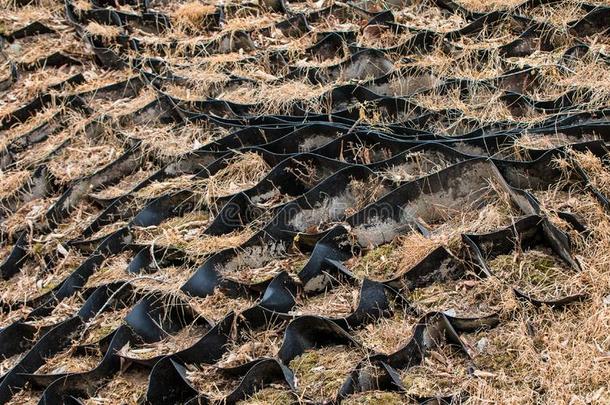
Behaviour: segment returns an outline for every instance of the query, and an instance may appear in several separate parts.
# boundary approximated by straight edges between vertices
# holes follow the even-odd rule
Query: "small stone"
[[[486,348],[488,345],[489,341],[486,337],[482,337],[476,344],[477,349],[479,352],[483,352]]]
[[[10,52],[16,54],[20,54],[21,52],[21,46],[18,44],[14,43],[9,46]]]
[[[449,309],[445,311],[443,311],[444,314],[448,316],[455,317],[456,315],[456,313],[455,309]]]

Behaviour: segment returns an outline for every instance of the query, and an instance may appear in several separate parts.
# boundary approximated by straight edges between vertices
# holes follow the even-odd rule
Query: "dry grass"
[[[15,45],[4,49],[7,57],[17,63],[26,64],[33,63],[50,55],[56,51],[65,51],[74,46],[75,41],[66,41],[65,37],[52,34],[45,34],[16,40]]]
[[[407,343],[412,334],[413,329],[417,322],[415,318],[409,315],[399,308],[395,308],[393,316],[381,318],[372,323],[368,323],[360,328],[353,331],[353,336],[367,348],[375,352],[389,354],[394,352]]]
[[[129,251],[126,251],[109,257],[103,261],[99,268],[87,279],[86,287],[96,287],[118,281],[127,280],[135,276],[128,273],[127,270],[129,264],[133,257],[133,252]]]
[[[0,116],[9,113],[19,107],[24,103],[32,99],[33,97],[46,91],[51,87],[60,83],[79,72],[80,68],[76,66],[69,67],[65,66],[57,68],[49,67],[31,72],[23,72],[20,78],[11,88],[11,97],[6,97],[0,100]],[[57,90],[51,90],[53,93]]]
[[[544,403],[599,404],[610,402],[606,376],[610,375],[608,326],[610,218],[591,194],[569,184],[568,177],[578,163],[601,192],[610,196],[610,177],[604,161],[588,153],[571,152],[569,158],[554,162],[567,175],[554,188],[531,191],[540,200],[544,214],[571,236],[573,251],[583,270],[577,275],[547,251],[531,250],[497,257],[489,262],[496,276],[482,280],[475,277],[435,283],[427,287],[404,292],[421,311],[442,311],[463,317],[499,312],[499,327],[462,336],[479,370],[468,376],[464,359],[442,346],[432,351],[421,365],[401,372],[408,394],[430,396],[467,391],[467,403]],[[394,116],[371,103],[331,106],[321,102],[321,95],[353,75],[332,71],[324,85],[278,80],[292,67],[328,67],[342,61],[338,56],[322,60],[302,52],[323,30],[356,31],[358,44],[387,47],[408,39],[412,34],[397,35],[378,25],[365,26],[367,19],[359,15],[325,17],[312,23],[313,33],[290,39],[274,28],[267,37],[260,29],[283,20],[286,16],[263,11],[253,18],[247,9],[226,17],[220,32],[203,27],[216,5],[190,1],[158,5],[173,18],[174,29],[160,35],[133,31],[148,49],[136,56],[159,56],[152,45],[178,43],[164,56],[172,72],[189,80],[183,85],[172,85],[164,89],[185,102],[210,97],[257,105],[252,114],[289,114],[297,103],[310,112],[328,112],[348,107],[360,112],[359,124],[378,126],[411,117],[412,110]],[[499,99],[501,92],[471,85],[469,95],[435,90],[441,78],[493,79],[513,66],[537,66],[543,79],[523,91],[537,100],[548,100],[575,89],[576,113],[606,108],[610,103],[606,61],[594,53],[609,51],[610,41],[605,33],[579,38],[593,49],[586,57],[566,62],[566,70],[554,67],[573,40],[568,24],[586,13],[578,0],[535,6],[518,12],[556,26],[561,34],[552,39],[559,48],[518,58],[503,58],[496,49],[518,37],[520,29],[508,21],[439,45],[431,52],[387,56],[395,66],[420,66],[433,72],[402,79],[372,89],[384,94],[406,96],[431,110],[460,109],[462,116],[426,124],[425,129],[444,135],[461,135],[483,124],[501,121],[530,125],[552,115],[509,108]],[[431,228],[429,239],[413,231],[396,237],[401,223],[375,223],[372,231],[352,230],[364,253],[345,263],[357,276],[383,280],[404,274],[437,246],[459,249],[461,232],[487,232],[511,224],[519,214],[494,182],[474,181],[467,173],[453,189],[430,195],[404,207],[409,218]],[[83,56],[85,67],[44,69],[24,74],[0,100],[0,116],[11,112],[52,85],[83,69],[87,82],[67,90],[73,94],[88,91],[134,76],[133,69],[110,72],[90,65],[81,41],[59,21],[61,5],[47,1],[20,9],[10,0],[1,0],[7,11],[0,19],[0,31],[7,33],[36,19],[57,29],[61,33],[27,38],[5,47],[10,60],[29,63],[57,50]],[[45,230],[44,214],[58,196],[28,202],[1,223],[2,231],[10,237],[25,229],[33,256],[13,279],[0,282],[2,302],[19,303],[42,294],[57,286],[84,258],[60,245],[79,234],[97,212],[84,203],[56,229]],[[90,119],[69,115],[65,130],[18,154],[16,168],[0,174],[0,199],[12,195],[28,178],[27,170],[44,161],[63,141],[71,141],[48,165],[64,186],[102,167],[122,153],[123,143],[108,134],[92,141],[77,130]],[[182,297],[205,318],[218,322],[230,309],[239,312],[255,304],[250,298],[229,298],[220,291],[204,298],[185,297],[176,291],[196,270],[192,265],[158,267],[152,275],[128,275],[125,271],[130,254],[106,260],[87,285],[96,285],[129,278],[140,291],[168,292],[168,304]],[[177,190],[192,189],[200,208],[255,185],[271,169],[259,155],[249,153],[232,157],[227,167],[205,180],[186,176],[152,184],[137,195],[143,200]],[[180,247],[193,257],[243,244],[256,230],[257,224],[239,232],[214,237],[203,234],[211,215],[195,212],[151,228],[134,230],[138,241],[157,246]],[[333,398],[344,379],[363,353],[342,347],[311,349],[291,362],[300,396],[319,401]],[[138,125],[121,129],[120,137],[142,139],[142,156],[163,164],[225,135],[227,130],[199,123],[183,125]],[[300,216],[292,225],[301,231],[316,232],[340,221],[388,192],[379,182],[352,181],[344,194],[327,200]],[[225,276],[247,283],[265,280],[284,270],[297,274],[307,257],[286,247],[265,246],[241,253],[219,271]],[[392,7],[397,22],[416,28],[445,32],[462,27],[467,20],[426,1],[408,4],[362,3],[363,7],[377,11]],[[409,339],[415,320],[398,310],[392,317],[377,320],[350,332],[367,347],[383,353],[392,353]],[[294,312],[338,317],[352,313],[358,301],[358,288],[344,285],[316,296],[299,298]],[[278,330],[269,330],[237,336],[221,363],[229,366],[276,353],[282,337]],[[86,404],[139,403],[147,387],[147,374],[126,372],[117,376]],[[398,183],[429,174],[450,165],[442,157],[420,152],[379,175]],[[248,30],[257,50],[194,56],[197,45],[240,30]],[[190,366],[188,378],[213,399],[220,399],[235,387],[240,380],[226,378],[209,365],[196,370]],[[528,160],[530,150],[566,145],[575,141],[560,133],[550,136],[523,135],[500,156]],[[120,118],[156,99],[158,95],[148,86],[137,97],[91,101],[94,110]],[[125,352],[140,358],[173,352],[193,343],[204,332],[187,329],[152,346],[124,348]],[[516,300],[511,290],[513,284],[542,300],[585,291],[589,299],[562,309],[536,308]],[[91,344],[120,325],[128,309],[103,313],[90,321],[82,339]],[[343,147],[342,160],[368,164],[393,156],[392,152],[376,145],[353,143]],[[94,367],[94,359],[80,359],[69,349],[50,359],[40,372],[78,371]],[[2,133],[1,147],[47,120],[62,107],[55,106]],[[81,296],[62,301],[50,316],[33,324],[41,327],[69,317],[83,304]],[[372,392],[352,396],[344,403],[406,403],[410,398],[394,393]],[[246,403],[291,403],[287,389],[273,385],[254,394]],[[155,169],[151,166],[96,194],[112,198],[125,193]],[[522,0],[498,1],[458,0],[466,9],[483,12],[516,7]],[[311,187],[329,175],[308,164],[292,171],[305,186]],[[570,211],[583,219],[591,234],[579,235],[557,216],[556,210]],[[85,30],[110,40],[120,33],[118,28],[89,23]],[[288,197],[275,191],[254,202],[265,208],[286,201]],[[27,388],[16,395],[14,403],[38,402],[40,393]],[[332,139],[312,135],[298,150],[310,151]],[[0,315],[2,327],[28,313],[27,307]],[[229,74],[256,79],[259,85],[228,85]],[[311,10],[326,6],[326,2],[290,5],[299,10]],[[268,56],[274,51],[286,52],[286,66]],[[50,255],[60,262],[48,270],[42,258]],[[92,8],[89,1],[76,0],[77,12]],[[18,360],[18,356],[0,363],[0,374]],[[484,152],[464,144],[456,148],[476,154]],[[3,240],[0,252],[5,258],[11,245]],[[99,234],[106,234],[124,223],[104,227]],[[484,62],[477,56],[482,49],[490,52]],[[127,5],[115,5],[120,10],[140,12]],[[582,135],[581,141],[594,139],[594,135]]]
[[[94,66],[92,66],[82,72],[85,78],[85,82],[72,87],[70,94],[74,94],[91,93],[94,97],[96,94],[95,90],[105,86],[124,81],[135,76],[133,72],[129,69],[119,70],[103,70]]]
[[[211,5],[205,4],[198,1],[192,1],[180,5],[171,15],[178,26],[183,29],[195,30],[201,27],[207,17],[215,12],[215,7]]]
[[[155,241],[155,244],[179,247],[192,256],[205,256],[217,251],[232,247],[239,246],[250,238],[254,232],[250,229],[246,229],[242,231],[236,231],[225,235],[219,236],[206,235],[201,233],[198,238],[197,233],[192,230],[177,235],[175,230],[169,231],[162,237]],[[172,235],[172,231],[175,233]]]
[[[338,318],[347,316],[354,312],[357,307],[359,298],[359,287],[345,284],[341,284],[320,294],[307,297],[298,297],[297,304],[290,312],[290,314],[299,315],[316,315],[334,318]]]
[[[56,197],[52,198],[36,198],[24,204],[8,217],[0,224],[2,231],[9,235],[14,235],[20,231],[27,230],[32,232],[45,226],[45,221],[44,216],[58,198]]]
[[[468,279],[437,282],[425,287],[414,289],[408,293],[408,297],[416,307],[425,312],[437,311],[446,313],[453,316],[469,318],[486,316],[498,312],[509,312],[515,308],[515,300],[511,298],[512,292],[509,287],[495,278],[477,279],[473,277]]]
[[[499,10],[509,10],[523,3],[523,0],[488,0],[484,1],[478,0],[457,0],[456,3],[464,7],[470,11],[479,12],[489,12]]]
[[[391,28],[384,25],[368,25],[359,36],[358,45],[362,47],[377,48],[390,48],[405,42],[414,36],[413,34],[407,30],[403,32],[399,33]]]
[[[115,404],[120,403],[126,405],[138,405],[144,396],[148,385],[148,373],[141,371],[124,371],[116,375],[106,384],[99,389],[93,397],[82,400],[84,404],[89,405]]]
[[[171,83],[164,88],[164,92],[178,99],[185,101],[193,101],[202,100],[214,96],[218,89],[222,89],[224,83],[230,78],[226,74],[218,72],[210,72],[203,70],[200,71],[193,67],[186,83],[175,84]],[[175,73],[180,76],[180,71]]]
[[[537,249],[506,255],[499,255],[489,262],[492,272],[498,277],[534,297],[543,300],[557,299],[568,296],[585,293],[584,276],[573,271],[548,249]]]
[[[181,241],[177,246],[182,247],[189,241],[201,237],[211,220],[209,212],[207,211],[192,211],[178,217],[173,217],[165,220],[157,226],[141,227],[134,227],[134,242],[141,244],[149,244],[154,243],[160,245],[170,245],[172,242]]]
[[[140,346],[132,347],[128,344],[120,349],[118,352],[119,355],[131,358],[144,359],[149,359],[157,356],[173,354],[191,346],[206,333],[207,328],[196,325],[184,327],[179,331],[157,342],[144,344]]]
[[[77,13],[84,11],[90,10],[93,8],[93,4],[90,1],[86,0],[74,0],[73,3],[72,3]]]
[[[296,213],[290,221],[290,225],[302,232],[311,233],[321,232],[341,222],[346,217],[354,214],[387,193],[389,190],[379,177],[363,180],[352,179],[342,192],[334,196],[327,196],[314,204],[309,208],[303,209]]]
[[[27,322],[29,324],[38,328],[55,325],[76,315],[78,311],[82,306],[84,302],[83,297],[79,294],[73,294],[73,295],[58,302],[52,311],[50,315],[42,318],[38,318]]]
[[[213,294],[211,294],[203,298],[197,297],[183,297],[195,311],[211,322],[216,322],[222,319],[230,311],[234,311],[238,313],[255,305],[255,300],[247,297],[231,297],[227,295],[220,289],[215,289]]]
[[[272,85],[262,84],[258,86],[247,85],[241,86],[233,90],[218,95],[217,98],[237,103],[248,104],[257,104],[256,114],[262,115],[279,114],[287,114],[291,112],[294,105],[298,103],[302,105],[306,111],[317,112],[322,111],[320,97],[332,88],[330,86],[309,84],[302,81],[289,81],[278,85]]]
[[[606,196],[610,196],[610,174],[607,168],[607,162],[606,157],[602,160],[589,151],[585,152],[579,152],[571,150],[570,155],[573,160],[573,163],[567,162],[568,167],[574,167],[574,163],[578,164],[586,173],[592,185],[594,186]],[[562,161],[557,163],[561,165]]]
[[[606,107],[610,99],[610,85],[604,72],[607,72],[607,64],[596,53],[590,53],[578,60],[571,62],[567,71],[555,73],[551,71],[545,75],[543,85],[541,91],[555,93],[559,93],[571,90],[577,90],[574,102],[579,111],[588,111]],[[546,95],[543,93],[537,97],[544,99]]]
[[[88,34],[100,37],[107,40],[111,40],[117,38],[121,34],[121,30],[119,27],[112,25],[100,24],[96,22],[90,22],[85,26],[85,30]]]
[[[136,290],[143,293],[154,292],[158,292],[166,294],[170,302],[180,288],[192,275],[196,268],[195,266],[189,265],[187,264],[180,266],[159,267],[157,263],[157,269],[155,273],[149,276],[139,276],[132,279],[132,283]]]
[[[97,111],[116,118],[122,117],[126,117],[151,103],[158,98],[157,92],[151,88],[147,87],[142,89],[138,95],[132,98],[128,97],[116,100],[96,99],[91,100],[90,103],[95,109]],[[153,122],[156,117],[151,117],[150,121]]]
[[[128,222],[126,221],[116,221],[112,223],[103,226],[97,231],[87,238],[91,240],[99,238],[105,236],[107,236],[123,227],[127,226]]]
[[[226,161],[226,166],[209,177],[197,177],[193,175],[183,175],[158,182],[154,182],[137,191],[136,196],[151,198],[166,194],[173,191],[188,189],[193,191],[202,204],[213,205],[215,199],[232,195],[256,185],[268,172],[271,168],[259,154],[253,152],[237,153]]]
[[[0,5],[4,8],[4,12],[0,19],[0,26],[2,34],[9,34],[27,25],[32,21],[40,21],[46,24],[53,25],[58,24],[58,11],[61,11],[62,6],[52,1],[36,2],[39,4],[16,5],[14,0],[1,0]]]
[[[35,405],[39,403],[41,395],[41,391],[35,391],[31,389],[28,384],[25,388],[21,390],[16,392],[11,399],[13,402],[24,405]]]
[[[346,209],[346,214],[350,215],[355,213],[362,209],[371,203],[377,200],[389,191],[385,184],[382,182],[381,178],[375,177],[375,178],[364,180],[358,180],[354,179],[350,181],[346,191],[352,195],[355,201],[355,205]]]
[[[542,273],[543,277],[528,284],[543,287],[542,293],[550,292],[553,296],[558,290],[561,294],[585,290],[590,298],[585,303],[577,304],[562,310],[553,310],[549,308],[534,309],[526,304],[519,305],[502,317],[502,323],[498,328],[466,338],[476,348],[474,361],[486,374],[469,382],[467,389],[473,403],[504,401],[515,403],[606,403],[609,394],[602,376],[608,372],[607,354],[610,348],[605,328],[608,323],[607,299],[610,283],[606,270],[608,260],[605,254],[610,238],[610,223],[607,215],[601,207],[589,194],[562,192],[551,189],[543,192],[534,192],[545,210],[558,209],[572,212],[582,217],[592,233],[588,238],[571,232],[575,255],[583,268],[581,273],[566,280],[565,275],[570,272],[558,274],[563,278],[546,286],[556,275],[554,262],[543,256],[543,263],[553,266],[542,266],[542,270],[550,270],[552,277],[547,277],[544,271],[533,270],[534,275]],[[508,258],[509,268],[517,270],[517,276],[530,274],[527,269],[537,261],[524,261],[519,258]],[[595,171],[602,176],[606,170],[599,167]],[[540,254],[529,251],[536,257]]]
[[[131,191],[133,188],[152,175],[158,169],[155,167],[145,167],[140,169],[129,175],[124,177],[116,184],[105,187],[99,191],[91,194],[90,195],[97,198],[106,199],[117,198],[122,196]]]
[[[108,310],[103,312],[88,320],[83,331],[81,332],[80,336],[79,343],[84,345],[97,343],[103,338],[107,336],[118,328],[123,323],[125,318],[132,308],[130,307],[126,307],[118,310]]]
[[[128,137],[141,140],[144,152],[160,159],[166,162],[173,158],[194,150],[226,135],[228,131],[220,127],[203,124],[187,124],[182,126],[170,125],[154,125],[140,126],[124,129],[123,133]]]
[[[4,199],[12,196],[24,186],[28,183],[31,175],[30,171],[25,170],[21,170],[9,172],[4,172],[0,170],[0,199]]]
[[[278,20],[279,15],[272,13],[265,13],[257,16],[237,17],[231,18],[223,24],[221,33],[231,33],[237,31],[246,31],[262,29],[271,25]]]
[[[42,163],[50,158],[53,152],[57,150],[62,144],[68,140],[71,136],[70,131],[61,131],[60,133],[49,136],[47,139],[34,145],[30,148],[16,154],[15,159],[15,165],[17,168],[30,169]]]
[[[279,189],[275,188],[272,191],[249,198],[257,207],[266,208],[271,208],[278,207],[291,201],[295,199],[295,197],[287,194],[282,193]]]
[[[458,242],[460,233],[487,232],[510,224],[513,218],[520,215],[514,208],[508,195],[496,184],[490,172],[484,175],[477,168],[462,175],[461,180],[447,189],[431,194],[423,194],[417,199],[407,204],[402,208],[406,218],[416,218],[422,224],[432,231],[432,238],[440,241],[445,245],[450,247]],[[483,171],[488,170],[480,166]]]
[[[441,347],[428,352],[422,364],[401,371],[401,378],[406,388],[406,393],[412,395],[424,397],[433,396],[444,396],[460,394],[469,379],[468,370],[468,362],[465,356],[448,347]]]
[[[258,331],[244,330],[238,332],[239,336],[235,337],[233,341],[228,345],[227,350],[217,364],[220,367],[232,367],[240,365],[262,357],[272,357],[276,356],[282,344],[284,335],[283,327],[276,327]]]
[[[101,356],[87,355],[75,355],[73,348],[69,348],[47,359],[44,365],[39,368],[36,372],[38,374],[51,374],[76,373],[89,371],[95,368],[101,360]]]
[[[35,240],[45,244],[63,242],[80,237],[84,229],[98,216],[101,211],[99,207],[95,206],[87,201],[81,201],[71,209],[70,216],[55,227],[52,234],[47,235]]]
[[[223,235],[210,235],[205,233],[211,221],[208,211],[197,211],[188,213],[181,217],[172,218],[163,222],[158,226],[153,226],[145,228],[133,228],[134,243],[166,247],[173,247],[181,249],[189,255],[194,257],[203,256],[230,247],[239,246],[253,235],[255,230],[250,228],[239,230]]]
[[[430,252],[440,245],[438,241],[426,238],[418,232],[412,232],[408,234],[397,236],[392,242],[380,246],[368,248],[363,255],[350,258],[345,264],[357,278],[362,278],[366,277],[374,280],[383,281],[394,278],[408,271],[416,264],[426,257]]]
[[[283,244],[279,242],[275,243],[271,243],[250,246],[243,248],[239,248],[237,254],[226,263],[218,267],[218,271],[225,277],[245,283],[255,283],[271,279],[281,271],[286,271],[293,274],[293,275],[300,271],[306,262],[307,257],[297,252],[292,252]]]
[[[349,396],[348,398],[342,401],[343,404],[350,405],[369,405],[381,403],[389,405],[399,405],[404,404],[407,398],[399,393],[395,392],[379,391],[369,391],[360,393]]]
[[[148,184],[134,193],[135,196],[148,199],[156,198],[168,194],[186,189],[192,189],[197,190],[205,187],[206,180],[202,178],[198,178],[190,174],[186,174],[159,181],[153,181]]]
[[[441,170],[453,164],[445,158],[441,153],[435,152],[429,152],[420,151],[405,154],[405,163],[394,165],[380,172],[381,176],[395,182],[402,182],[411,181],[416,179],[433,173]]]
[[[345,160],[346,158],[344,154],[349,156],[355,163],[367,165],[379,161],[388,159],[392,157],[392,153],[390,149],[378,146],[380,144],[375,144],[371,145],[367,144],[363,141],[357,140],[359,141],[348,141],[345,147],[342,143],[342,150],[339,157],[340,160]]]
[[[497,154],[501,155],[503,159],[527,160],[531,160],[530,150],[547,150],[568,145],[577,141],[573,138],[570,138],[562,133],[549,134],[541,135],[525,133],[514,140],[512,144]],[[585,135],[579,138],[577,142],[582,142],[594,140],[596,136],[592,135]]]
[[[352,239],[361,246],[366,247],[377,246],[391,241],[399,234],[404,233],[405,227],[415,227],[415,220],[430,231],[428,248],[442,245],[451,250],[458,249],[461,244],[461,233],[468,233],[487,232],[510,225],[514,218],[521,215],[512,205],[510,198],[495,182],[491,173],[483,174],[487,169],[480,166],[461,176],[461,181],[447,187],[448,189],[429,194],[422,194],[416,199],[402,207],[403,216],[400,221],[375,219],[370,223],[358,226],[351,230]]]
[[[426,5],[420,3],[410,7],[401,9],[397,12],[396,20],[400,23],[414,28],[432,30],[439,32],[446,32],[456,30],[464,26],[467,22],[465,18],[459,14],[455,13],[448,14],[439,8],[434,6]]]
[[[241,65],[245,60],[250,58],[250,55],[243,52],[228,52],[230,53],[214,54],[198,55],[197,59],[193,60],[192,58],[185,58],[185,62],[190,62],[195,63],[202,67],[205,65],[206,71],[215,72],[220,72],[226,69],[231,70],[231,68]]]
[[[12,141],[24,135],[45,123],[56,114],[61,111],[61,107],[55,106],[51,106],[42,110],[29,118],[23,123],[14,126],[6,130],[2,131],[2,138],[0,141],[0,149],[4,150],[9,146]]]
[[[523,14],[538,21],[549,23],[565,32],[568,28],[569,23],[578,20],[586,15],[587,12],[581,7],[582,2],[578,1],[563,1],[561,2],[546,4],[541,4],[535,7],[524,10]]]
[[[428,53],[418,54],[413,56],[413,60],[405,64],[405,66],[429,69],[436,77],[456,77],[474,79],[490,79],[498,76],[504,71],[500,59],[495,52],[487,61],[481,61],[475,50],[464,50],[457,54],[453,54],[446,52],[443,48],[439,47]]]
[[[82,136],[74,139],[66,146],[52,159],[46,164],[49,170],[60,182],[67,183],[94,173],[104,166],[117,159],[123,152],[123,147],[115,140],[109,137],[105,140],[99,139],[88,139]]]
[[[239,379],[230,379],[218,371],[218,370],[214,365],[187,365],[186,379],[201,393],[205,394],[209,398],[213,400],[220,400],[232,391],[238,385]]]
[[[515,120],[512,114],[504,102],[499,99],[504,93],[484,88],[484,87],[473,86],[467,98],[460,94],[459,89],[451,90],[446,94],[442,94],[434,91],[427,93],[419,94],[415,96],[418,105],[433,110],[438,111],[450,108],[456,108],[463,112],[464,117],[473,118],[478,120],[482,123],[509,120]]]
[[[0,364],[0,375],[4,375],[14,367],[25,355],[25,353],[20,353],[14,355],[7,358],[3,358]]]
[[[298,166],[294,167],[287,167],[286,171],[294,176],[308,188],[312,187],[333,173],[329,170],[318,167],[311,161],[307,161],[303,162],[295,160],[293,161]],[[332,139],[324,139],[322,145],[321,145],[314,141],[313,146],[310,142],[308,147],[304,142],[301,146],[306,151],[317,146],[321,146]]]
[[[316,401],[321,401],[334,398],[337,394],[340,387],[347,377],[350,372],[364,356],[359,350],[343,346],[328,346],[314,349],[308,349],[302,354],[291,361],[289,366],[294,372],[297,389],[300,398],[307,398]]]
[[[236,403],[239,405],[281,405],[291,403],[295,400],[291,392],[288,388],[278,384],[271,384],[264,388],[257,390],[252,396],[245,400],[239,401]]]
[[[207,179],[206,190],[206,200],[211,202],[213,198],[231,195],[255,186],[269,172],[271,168],[265,161],[261,155],[253,152],[244,152],[230,158],[227,162],[227,166],[215,173]]]

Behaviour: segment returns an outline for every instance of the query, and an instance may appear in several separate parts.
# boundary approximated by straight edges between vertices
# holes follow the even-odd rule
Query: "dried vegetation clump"
[[[393,314],[390,316],[385,316],[352,331],[353,336],[367,348],[374,352],[388,354],[393,353],[406,344],[412,335],[413,329],[417,323],[417,319],[412,315],[410,315],[404,308],[393,308]]]
[[[496,276],[538,299],[551,300],[573,295],[586,293],[585,288],[582,282],[582,275],[575,272],[571,269],[558,257],[548,249],[534,249],[507,255],[500,255],[488,262]]]
[[[406,235],[400,235],[395,238],[389,243],[374,247],[368,247],[358,256],[354,256],[346,261],[345,265],[349,268],[356,277],[361,278],[365,277],[379,281],[383,281],[397,277],[406,272],[416,264],[425,258],[432,250],[441,245],[439,241],[425,237],[419,233],[412,232]]]
[[[406,388],[406,393],[411,395],[423,397],[438,395],[448,396],[455,395],[459,395],[469,379],[468,369],[469,363],[465,354],[457,352],[449,347],[443,347],[427,352],[422,364],[401,371],[400,375],[403,383]]]
[[[318,401],[328,400],[334,397],[347,377],[349,372],[354,368],[363,357],[363,353],[357,349],[344,346],[326,346],[321,348],[309,349],[289,362],[289,367],[294,371],[297,382],[297,390],[301,396]]]
[[[270,384],[270,386],[257,390],[252,396],[236,403],[240,405],[261,405],[272,404],[276,405],[292,403],[295,400],[294,395],[288,388],[278,384]]]
[[[333,318],[345,317],[354,312],[358,305],[359,291],[358,287],[346,284],[341,284],[325,291],[319,294],[301,298],[297,305],[292,309],[291,314],[300,315],[318,315]]]
[[[94,395],[89,398],[84,399],[83,403],[87,405],[99,405],[111,403],[120,403],[128,405],[137,405],[145,395],[148,384],[148,375],[145,371],[137,370],[127,370],[120,373],[99,388]]]
[[[204,335],[207,329],[200,325],[188,325],[177,332],[169,335],[165,338],[157,342],[140,345],[133,347],[129,344],[126,345],[117,352],[121,356],[143,360],[153,358],[159,356],[174,354],[191,346],[200,338]]]
[[[264,357],[272,357],[276,356],[283,341],[284,332],[280,325],[262,330],[243,330],[239,331],[234,339],[228,346],[227,351],[219,361],[217,366],[228,368],[237,366]]]
[[[213,293],[202,298],[200,297],[185,297],[185,299],[193,309],[205,319],[211,322],[216,322],[220,320],[231,311],[233,311],[238,314],[244,310],[253,307],[255,304],[255,300],[249,297],[233,297],[226,294],[220,289],[216,288]]]
[[[161,247],[170,247],[180,249],[192,257],[205,256],[217,251],[232,247],[239,246],[251,237],[254,233],[254,229],[248,228],[238,230],[222,235],[211,235],[205,233],[209,224],[211,223],[207,212],[194,212],[186,214],[182,217],[173,218],[165,221],[158,226],[154,226],[143,228],[134,228],[135,237],[134,242],[140,244]]]
[[[186,377],[190,384],[200,392],[204,394],[209,398],[220,401],[238,385],[239,379],[232,379],[221,372],[219,370],[216,366],[200,364],[202,365],[187,365]]]

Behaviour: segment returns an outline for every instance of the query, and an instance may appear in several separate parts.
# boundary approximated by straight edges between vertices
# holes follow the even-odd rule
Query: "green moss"
[[[257,391],[257,392],[248,399],[238,402],[239,405],[286,405],[293,404],[295,401],[293,395],[289,389],[283,388],[268,387]]]
[[[500,277],[520,284],[541,287],[547,287],[555,285],[563,272],[561,262],[550,254],[543,251],[531,250],[524,253],[515,260],[514,255],[500,255],[489,262],[493,272]]]
[[[377,280],[390,278],[395,272],[398,265],[397,261],[392,259],[395,252],[396,248],[392,243],[382,245],[370,250],[363,256],[357,260],[355,264],[350,270],[358,277],[369,277]]]
[[[447,302],[448,298],[447,292],[443,289],[443,285],[437,284],[432,284],[432,285],[425,287],[413,289],[409,294],[408,297],[412,302],[419,303],[424,303],[428,306],[439,306]]]
[[[308,260],[308,258],[304,258],[291,263],[290,262],[289,269],[288,267],[289,272],[294,273],[298,272],[303,269],[303,268],[306,264]]]
[[[435,370],[431,370],[427,367],[416,366],[411,368],[400,376],[407,393],[414,395],[425,396],[447,395],[453,393],[460,381],[467,377],[464,370],[453,370],[448,366],[442,366],[440,373]]]
[[[94,334],[97,337],[94,339],[98,340],[106,336],[111,333],[114,329],[115,328],[111,325],[106,325],[108,326],[101,326],[95,329]]]
[[[44,244],[40,243],[34,243],[31,247],[31,252],[35,255],[39,255],[44,253]]]
[[[408,402],[406,398],[398,393],[394,392],[372,391],[350,396],[345,400],[341,403],[348,405],[371,405],[375,404],[394,405],[401,405]]]
[[[56,282],[51,282],[43,287],[40,291],[41,294],[47,293],[48,292],[54,289],[54,288],[58,286],[58,283]]]
[[[291,361],[289,367],[293,370],[297,383],[297,388],[301,394],[314,400],[323,400],[332,399],[337,394],[339,389],[347,377],[349,372],[362,358],[362,354],[351,348],[344,346],[331,346],[310,350],[308,350]]]

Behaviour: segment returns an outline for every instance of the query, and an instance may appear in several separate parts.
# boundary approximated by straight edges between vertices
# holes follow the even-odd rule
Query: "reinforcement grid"
[[[606,145],[610,128],[607,118],[610,8],[600,3],[530,0],[523,2],[430,1],[296,2],[261,0],[256,2],[68,1],[2,0],[0,107],[0,230],[1,234],[0,403],[86,404],[261,403],[475,403],[487,401],[482,383],[507,394],[506,402],[557,403],[541,381],[518,374],[526,352],[514,347],[512,316],[521,311],[569,311],[592,300],[586,275],[601,250],[610,186]],[[553,360],[532,324],[524,321],[525,335],[544,362]],[[606,402],[608,391],[590,384],[572,403]]]

